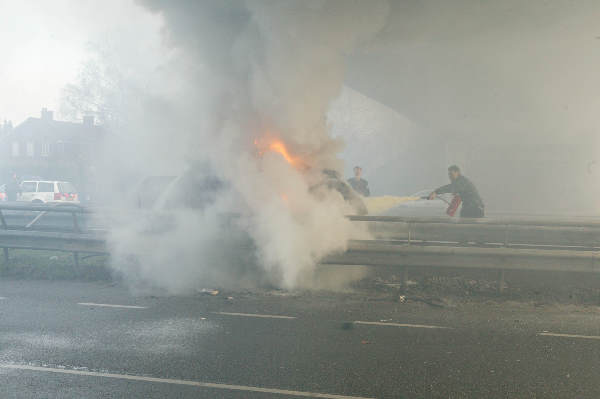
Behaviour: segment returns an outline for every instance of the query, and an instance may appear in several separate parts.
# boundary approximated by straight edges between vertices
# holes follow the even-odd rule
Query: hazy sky
[[[0,120],[8,119],[17,124],[29,116],[38,116],[42,107],[58,110],[61,89],[67,83],[75,80],[81,64],[90,54],[89,47],[100,43],[107,47],[116,42],[115,51],[134,51],[153,52],[161,42],[160,38],[161,18],[139,6],[132,0],[48,0],[0,0],[0,106]]]

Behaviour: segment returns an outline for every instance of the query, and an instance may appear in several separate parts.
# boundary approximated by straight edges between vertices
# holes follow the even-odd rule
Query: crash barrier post
[[[3,247],[4,257],[5,263],[9,262],[9,248],[5,247]],[[7,228],[7,224],[3,214],[1,210],[0,211],[0,218],[2,225],[3,229],[6,230]]]

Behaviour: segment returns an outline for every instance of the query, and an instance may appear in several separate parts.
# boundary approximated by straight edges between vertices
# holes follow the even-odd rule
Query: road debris
[[[219,294],[219,290],[213,289],[208,289],[204,288],[198,290],[198,293],[208,295],[215,296]]]

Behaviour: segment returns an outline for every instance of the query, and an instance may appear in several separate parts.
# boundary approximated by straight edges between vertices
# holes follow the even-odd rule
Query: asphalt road
[[[600,309],[570,305],[535,305],[525,303],[484,301],[431,306],[421,302],[393,302],[369,293],[333,294],[316,293],[288,294],[278,292],[201,294],[177,297],[134,295],[122,286],[103,283],[0,281],[0,398],[277,398],[298,397],[361,398],[596,398],[600,396]],[[120,305],[129,307],[111,307],[98,305]],[[568,334],[573,336],[547,335],[541,334]]]

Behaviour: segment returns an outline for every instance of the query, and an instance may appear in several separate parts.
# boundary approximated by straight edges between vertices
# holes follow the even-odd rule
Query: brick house
[[[10,123],[5,123],[0,132],[0,178],[0,182],[7,181],[11,173],[15,172],[22,178],[38,177],[50,180],[64,180],[73,182],[81,191],[88,191],[87,183],[94,170],[94,158],[95,152],[100,146],[105,135],[105,128],[95,125],[93,117],[85,117],[82,123],[58,121],[53,118],[53,112],[44,108],[41,112],[41,118],[30,117],[20,124],[14,127]]]

